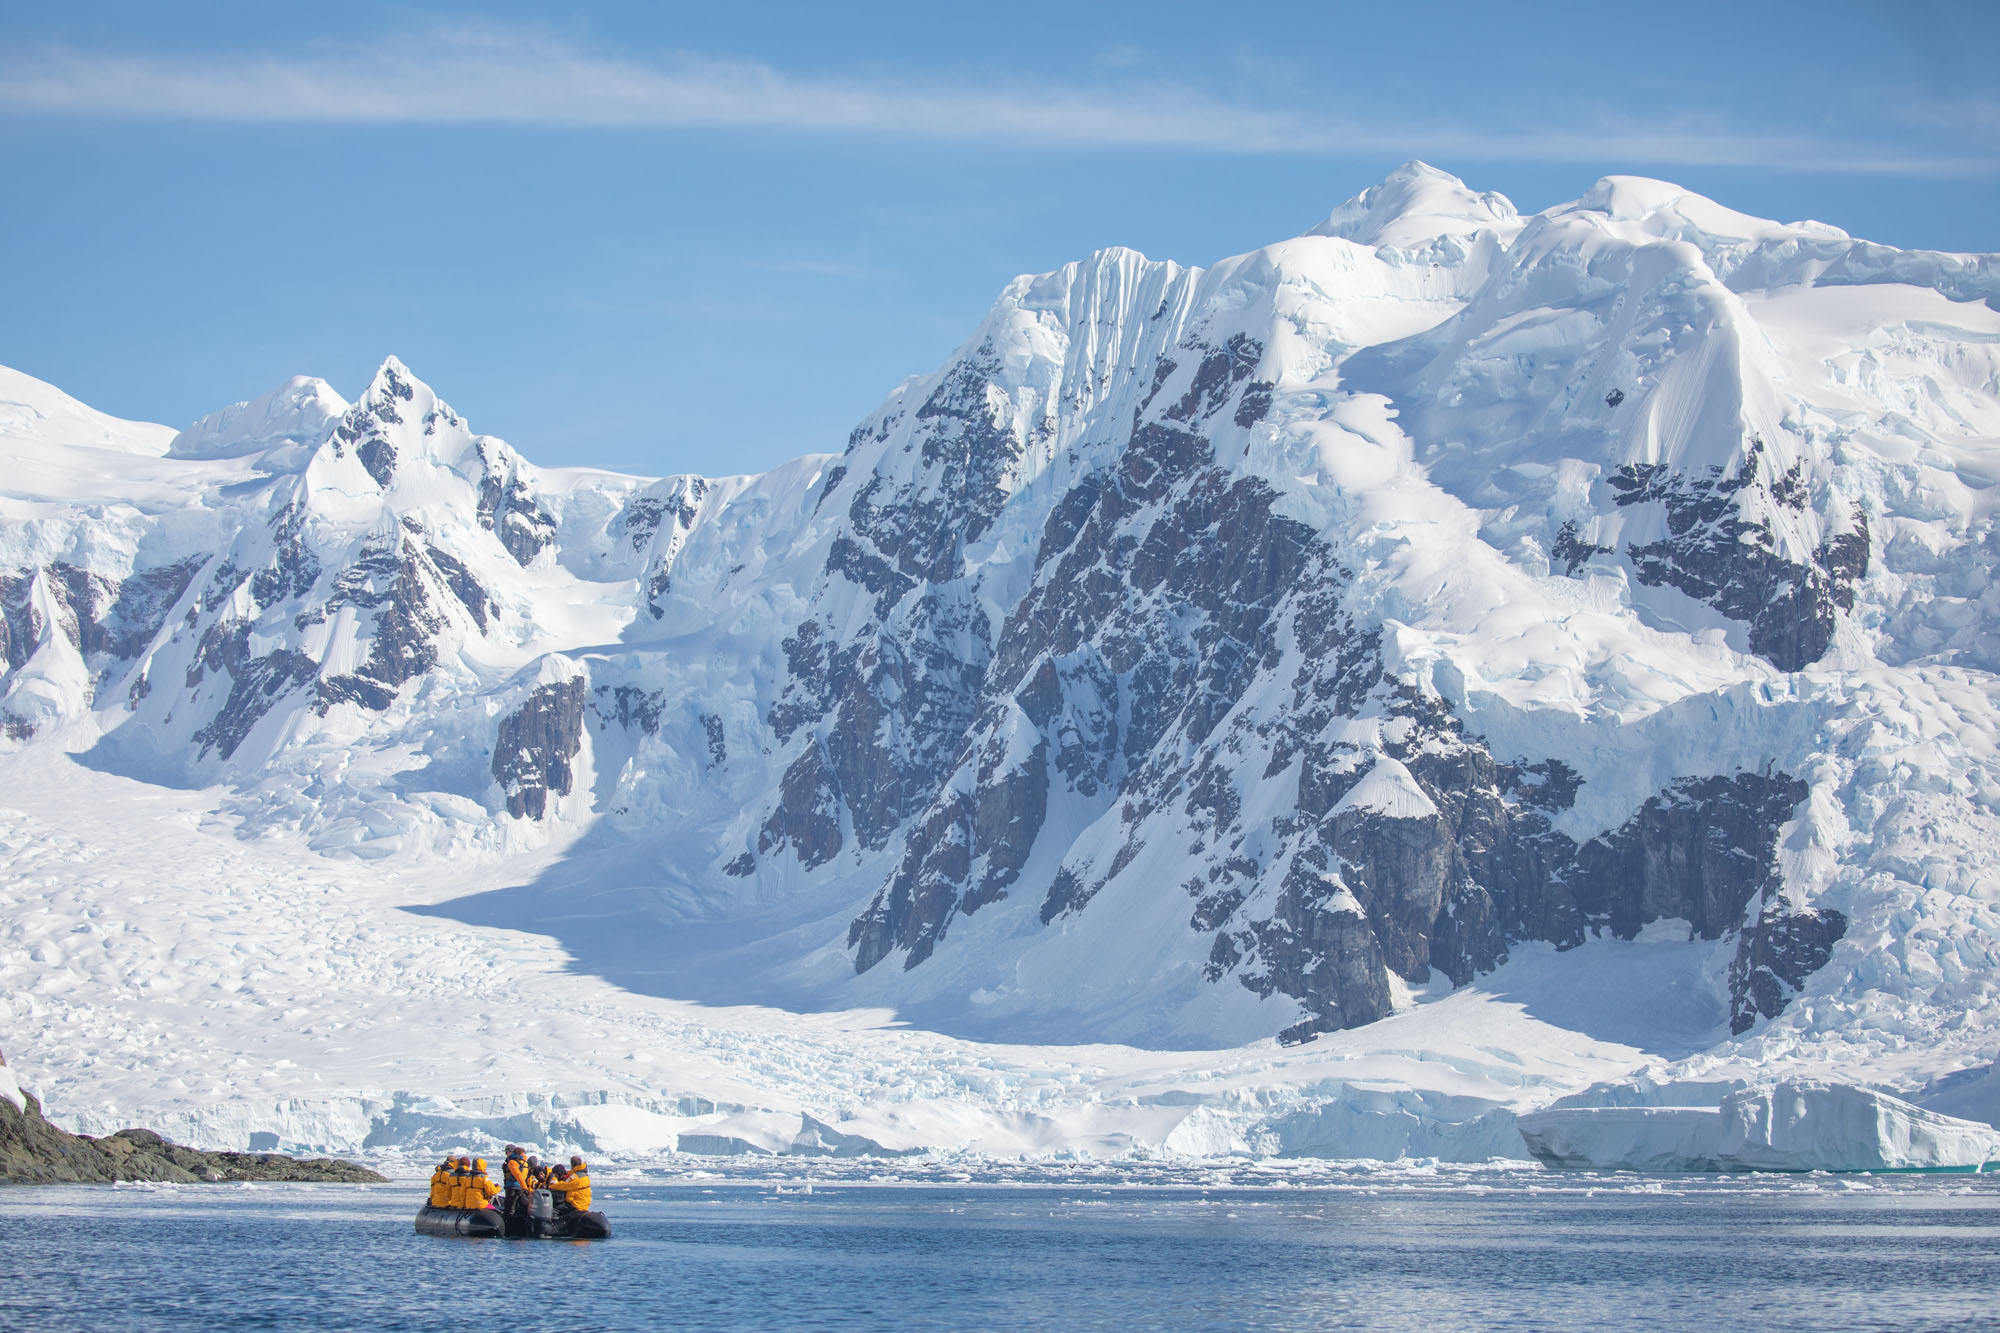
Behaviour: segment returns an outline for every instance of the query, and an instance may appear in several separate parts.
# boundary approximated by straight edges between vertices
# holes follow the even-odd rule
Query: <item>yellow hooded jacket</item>
[[[589,1211],[591,1203],[591,1185],[587,1173],[572,1172],[568,1179],[552,1178],[549,1183],[549,1189],[566,1200],[577,1211]]]
[[[486,1168],[483,1158],[474,1162],[468,1185],[468,1207],[479,1209],[490,1207],[490,1200],[500,1193],[500,1188],[489,1179],[486,1173]]]

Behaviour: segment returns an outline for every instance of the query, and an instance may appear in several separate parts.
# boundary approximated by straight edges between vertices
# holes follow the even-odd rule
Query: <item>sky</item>
[[[21,1],[0,8],[0,362],[47,380],[106,412],[178,426],[308,373],[355,397],[385,356],[396,354],[471,421],[545,466],[591,465],[650,475],[758,471],[803,453],[833,450],[902,378],[934,369],[965,339],[1006,282],[1117,245],[1196,265],[1298,234],[1403,161],[1420,157],[1532,212],[1577,197],[1605,173],[1656,175],[1766,218],[1814,218],[1901,248],[2000,251],[2000,3],[1475,4],[1214,3],[802,4],[317,4]]]

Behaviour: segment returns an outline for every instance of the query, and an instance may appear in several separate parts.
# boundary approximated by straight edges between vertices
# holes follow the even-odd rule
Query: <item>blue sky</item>
[[[964,338],[1005,281],[1116,244],[1197,265],[1297,233],[1405,159],[1418,156],[1533,211],[1576,196],[1607,172],[1662,176],[1764,217],[1816,218],[1899,247],[2000,251],[2000,3],[1575,5],[1265,4],[712,5],[111,4],[75,0],[0,9],[0,250],[7,258],[0,358],[107,411],[177,424],[306,372],[354,395],[385,354],[397,353],[473,422],[544,464],[592,464],[648,473],[754,471],[806,451],[839,449],[849,428],[904,376],[932,369]]]

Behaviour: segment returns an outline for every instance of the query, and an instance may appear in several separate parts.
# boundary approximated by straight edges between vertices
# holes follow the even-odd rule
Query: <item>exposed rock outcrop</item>
[[[534,467],[467,425],[393,358],[352,407],[308,381],[209,420],[161,459],[133,444],[146,503],[100,487],[104,421],[83,430],[64,469],[0,535],[0,749],[34,745],[59,722],[115,772],[226,790],[245,819],[365,856],[527,847],[596,819],[606,843],[633,838],[675,906],[777,930],[746,985],[903,1007],[943,1024],[1177,1044],[1313,1034],[1383,1018],[1411,986],[1471,983],[1535,941],[1566,949],[1684,921],[1690,968],[1721,979],[1735,1030],[1849,1021],[1796,997],[1875,983],[1856,963],[1912,909],[1972,931],[2000,766],[1970,741],[1990,734],[2000,595],[1984,442],[1995,437],[1992,258],[1891,253],[1814,224],[1761,223],[1664,183],[1617,177],[1533,218],[1414,163],[1310,233],[1197,270],[1115,249],[1012,284],[948,363],[897,388],[833,455],[810,455],[756,477],[646,479]],[[1889,966],[1914,997],[1938,965],[1928,942]],[[852,973],[818,966],[843,940]]]
[[[1752,925],[1739,936],[1739,946],[1729,972],[1732,1033],[1746,1033],[1759,1019],[1779,1016],[1810,975],[1828,963],[1834,947],[1847,932],[1847,916],[1832,908],[1793,910],[1781,900],[1770,900]]]
[[[479,484],[477,514],[480,524],[493,533],[516,562],[525,567],[556,541],[556,522],[539,502],[521,473],[519,461],[511,449],[494,441],[481,440],[476,451],[483,470]]]
[[[351,1162],[326,1158],[298,1159],[275,1153],[208,1152],[172,1143],[147,1129],[128,1129],[100,1138],[68,1133],[46,1121],[38,1098],[22,1089],[15,1097],[0,1096],[0,1184],[105,1183],[121,1181],[198,1182],[243,1181],[292,1181],[346,1183],[383,1183],[386,1177]],[[13,1087],[12,1075],[0,1061],[8,1090]]]
[[[1754,899],[1773,892],[1775,840],[1806,788],[1784,772],[1734,773],[1680,782],[1648,799],[1625,823],[1581,844],[1555,829],[1579,778],[1559,760],[1502,763],[1441,698],[1389,670],[1380,633],[1347,605],[1354,577],[1330,542],[1281,510],[1274,487],[1222,464],[1216,440],[1256,425],[1271,408],[1259,341],[1239,334],[1216,344],[1195,335],[1159,358],[1119,448],[1048,505],[1028,587],[996,630],[979,609],[990,601],[953,554],[994,521],[993,502],[1020,453],[991,358],[972,354],[924,401],[910,444],[876,466],[896,469],[920,441],[943,490],[859,474],[847,529],[828,546],[824,587],[859,589],[873,613],[857,635],[815,616],[785,641],[788,684],[767,720],[779,741],[815,737],[791,762],[756,847],[762,857],[790,850],[807,869],[831,862],[851,834],[869,851],[901,838],[899,862],[847,933],[857,971],[898,955],[906,970],[932,958],[957,921],[1005,897],[1034,853],[1052,806],[1115,813],[1122,844],[1108,858],[1072,847],[1037,890],[1044,925],[1076,916],[1162,837],[1185,843],[1189,928],[1211,937],[1204,976],[1299,1001],[1308,1016],[1285,1034],[1293,1040],[1387,1016],[1395,977],[1420,986],[1434,970],[1460,985],[1506,961],[1513,943],[1540,939],[1568,949],[1599,930],[1627,939],[1654,920],[1685,918],[1699,939],[1719,940],[1747,927]],[[1752,644],[1784,665],[1819,655],[1866,562],[1866,531],[1832,542],[1809,564],[1787,562],[1771,529],[1745,517],[1747,497],[1798,507],[1798,477],[1767,481],[1754,439],[1738,472],[1695,483],[1638,468],[1617,477],[1618,504],[1664,503],[1672,539],[1630,553],[1644,581],[1670,583],[1750,623]],[[1840,935],[1827,916],[1808,930],[1759,926],[1733,989],[1739,1012],[1774,1015]],[[983,468],[963,473],[932,448],[940,439],[987,449]],[[1246,812],[1259,785],[1287,788],[1280,817]],[[1561,558],[1573,566],[1610,549],[1580,543],[1572,526]],[[887,417],[861,444],[892,438],[901,420]],[[1260,750],[1269,756],[1258,780],[1244,766]]]
[[[538,686],[519,708],[501,719],[494,744],[492,771],[505,794],[508,812],[516,818],[542,819],[547,815],[552,797],[568,796],[573,786],[572,763],[582,746],[585,703],[590,692],[587,678],[580,674]]]
[[[1836,612],[1853,608],[1854,584],[1866,573],[1870,540],[1865,520],[1857,518],[1849,531],[1829,534],[1807,555],[1789,555],[1766,514],[1802,515],[1806,508],[1801,466],[1774,477],[1766,476],[1765,444],[1753,436],[1743,448],[1741,463],[1732,474],[1716,467],[1694,478],[1657,463],[1625,466],[1609,479],[1619,507],[1656,503],[1664,506],[1669,535],[1653,543],[1629,545],[1627,552],[1642,583],[1675,587],[1748,626],[1751,649],[1785,671],[1798,670],[1822,657],[1833,637]],[[1593,549],[1573,545],[1557,552],[1573,569],[1579,553]]]

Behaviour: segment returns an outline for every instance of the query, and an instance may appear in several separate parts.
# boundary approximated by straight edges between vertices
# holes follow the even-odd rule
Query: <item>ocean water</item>
[[[0,1325],[24,1330],[485,1329],[653,1330],[1134,1329],[1991,1329],[2000,1326],[2000,1180],[1981,1177],[1650,1177],[1510,1172],[1353,1171],[1175,1183],[1157,1173],[1134,1185],[1109,1172],[1062,1178],[892,1180],[794,1175],[600,1184],[597,1195],[617,1234],[600,1244],[442,1239],[413,1234],[421,1185],[56,1187],[0,1192]]]

